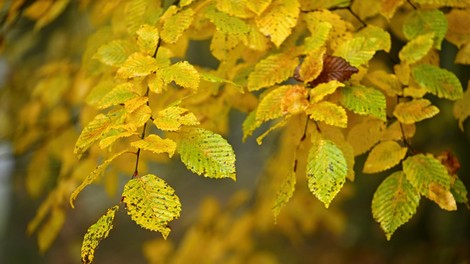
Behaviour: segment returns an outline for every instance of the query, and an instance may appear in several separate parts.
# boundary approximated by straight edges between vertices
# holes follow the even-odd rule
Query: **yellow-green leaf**
[[[315,120],[324,122],[330,125],[344,128],[347,127],[347,115],[345,109],[335,104],[328,101],[322,101],[317,103],[311,104],[306,111],[310,118]]]
[[[108,128],[111,124],[112,120],[108,115],[98,114],[91,122],[87,124],[87,125],[82,131],[77,141],[74,149],[74,153],[80,158],[83,153],[96,141],[100,139],[102,135]]]
[[[419,154],[409,157],[403,161],[403,170],[407,179],[418,191],[422,195],[432,200],[443,209],[448,210],[456,210],[456,203],[450,191],[451,183],[451,179],[445,166],[441,164],[441,162],[430,154]]]
[[[355,113],[363,115],[370,115],[378,118],[385,121],[386,119],[386,99],[384,95],[380,91],[373,88],[366,87],[362,86],[351,86],[349,87],[345,87],[341,89],[341,102],[343,106]]]
[[[170,106],[158,112],[157,115],[153,121],[156,126],[160,129],[166,131],[175,131],[179,130],[183,126],[192,126],[200,124],[197,117],[191,112],[187,109],[177,106]]]
[[[72,208],[74,208],[74,202],[78,195],[84,188],[90,184],[98,177],[102,174],[113,160],[125,153],[129,151],[128,150],[124,150],[124,151],[119,152],[107,159],[101,164],[94,169],[91,173],[89,173],[83,181],[72,193],[69,201]]]
[[[456,101],[453,108],[454,117],[458,119],[459,123],[459,126],[462,131],[464,130],[463,123],[470,115],[470,80],[467,86],[467,88],[462,97],[462,98]]]
[[[311,103],[315,103],[319,102],[324,99],[327,95],[333,94],[339,87],[343,87],[346,85],[336,80],[333,80],[326,83],[321,83],[316,86],[312,89],[310,91],[309,97]]]
[[[285,178],[282,183],[278,192],[277,193],[275,202],[273,207],[272,209],[275,219],[278,216],[281,210],[287,203],[289,201],[293,194],[295,189],[296,179],[296,175],[295,171],[291,171]]]
[[[270,6],[259,16],[255,20],[257,25],[259,29],[264,35],[269,36],[272,42],[278,47],[282,44],[287,37],[291,34],[292,28],[296,25],[297,21],[300,11],[300,6],[297,0],[273,0]]]
[[[396,105],[393,114],[401,123],[408,124],[412,124],[432,117],[438,114],[440,110],[436,106],[432,105],[430,101],[426,99],[415,99],[408,102],[402,102]]]
[[[357,32],[355,36],[358,37],[365,37],[366,39],[366,46],[376,50],[384,50],[385,52],[389,52],[391,48],[391,37],[389,32],[385,30],[381,27],[374,26],[372,25],[368,25],[368,26],[362,29],[358,32]]]
[[[280,53],[278,54],[270,55],[256,64],[255,68],[250,74],[248,78],[248,82],[247,86],[249,91],[255,91],[265,87],[268,87],[282,82],[293,76],[294,70],[298,66],[299,62],[297,58],[288,53]]]
[[[420,200],[420,196],[416,189],[407,181],[403,172],[402,171],[398,171],[387,177],[379,186],[374,194],[372,201],[372,214],[374,219],[378,222],[385,233],[388,241],[393,234],[400,226],[409,221],[416,212]]]
[[[447,20],[443,12],[437,9],[431,10],[415,10],[408,16],[404,22],[403,27],[403,32],[406,38],[409,40],[416,38],[417,36],[429,33],[434,33],[433,42],[434,40],[434,47],[439,50],[440,50],[442,42],[446,34],[448,26]]]
[[[309,152],[307,160],[307,169],[308,186],[311,192],[328,208],[331,202],[345,183],[347,172],[347,163],[342,152],[332,141],[321,139],[313,145]]]
[[[182,161],[188,169],[197,174],[212,178],[230,178],[234,180],[236,176],[235,171],[235,154],[230,144],[221,136],[211,131],[200,128],[190,127],[184,127],[180,131],[181,138],[178,142],[177,151],[180,155]]]
[[[464,184],[460,178],[456,177],[454,182],[451,187],[451,192],[454,197],[456,202],[466,204],[468,207],[468,193],[466,188]]]
[[[140,52],[136,52],[129,56],[127,60],[121,65],[117,72],[117,76],[124,79],[128,78],[141,77],[146,76],[153,72],[157,71],[158,65],[157,60],[149,55],[146,55]]]
[[[304,39],[304,46],[305,50],[304,53],[308,54],[312,51],[317,49],[323,46],[326,42],[329,36],[329,34],[332,28],[333,27],[331,23],[324,21],[314,21],[316,22],[311,22],[307,24],[308,28],[312,35]]]
[[[440,98],[444,98],[452,100],[456,100],[462,98],[463,94],[463,90],[462,85],[459,80],[455,74],[445,69],[442,69],[436,66],[427,64],[423,64],[413,67],[412,72],[413,78],[420,86],[424,88],[429,92],[435,95]]]
[[[400,50],[399,55],[400,60],[408,64],[412,64],[420,60],[425,56],[426,56],[431,49],[433,45],[433,41],[434,33],[429,33],[427,34],[420,35],[410,41]]]
[[[363,64],[367,64],[369,60],[373,57],[377,49],[376,43],[369,42],[366,37],[361,36],[359,37],[355,37],[341,43],[335,51],[333,55],[344,58],[347,61],[354,67],[358,67]]]
[[[270,126],[268,130],[267,130],[259,136],[256,139],[257,144],[260,145],[262,144],[262,140],[269,134],[273,131],[286,125],[289,118],[287,117],[285,118],[283,118],[277,122],[273,125]]]
[[[165,42],[170,43],[175,43],[183,33],[184,31],[188,29],[191,24],[193,20],[194,15],[194,11],[190,8],[183,9],[178,11],[176,6],[173,5],[168,8],[166,12],[163,16],[165,18],[163,21],[163,25],[161,33],[161,37]]]
[[[128,57],[136,51],[135,47],[132,42],[125,40],[115,40],[111,42],[104,45],[99,48],[93,57],[94,58],[107,65],[118,67],[122,65],[126,61]]]
[[[399,163],[405,156],[407,152],[407,147],[401,147],[397,142],[393,141],[383,141],[376,145],[370,152],[368,156],[364,165],[363,172],[366,173],[376,173],[384,171],[389,169],[393,167]]]
[[[137,38],[137,43],[141,51],[147,54],[147,55],[154,56],[159,40],[159,33],[158,29],[154,26],[146,24],[140,26],[139,30],[136,32],[138,37]]]
[[[110,91],[103,96],[96,104],[97,107],[101,109],[107,108],[114,105],[123,104],[127,101],[137,97],[140,95],[138,94],[137,94],[133,88],[133,84],[131,83],[126,82],[118,85],[115,87]]]
[[[232,16],[226,13],[220,12],[212,5],[207,8],[205,12],[205,16],[214,24],[217,30],[225,35],[229,35],[232,36],[239,41],[245,42],[248,33],[251,29],[249,25],[242,19]]]
[[[141,149],[151,151],[157,154],[166,153],[168,153],[169,157],[172,157],[176,149],[176,144],[173,140],[169,139],[163,139],[159,136],[154,134],[151,134],[142,140],[131,142],[131,146]]]
[[[82,244],[81,251],[81,257],[82,263],[88,264],[93,262],[94,258],[94,254],[96,249],[101,241],[102,240],[108,237],[109,233],[113,227],[113,223],[115,215],[120,206],[116,205],[108,210],[104,215],[99,218],[97,222],[88,228],[87,232],[84,237]]]
[[[127,212],[136,223],[143,228],[159,232],[160,232],[165,240],[167,238],[171,230],[168,226],[169,222],[179,217],[181,210],[181,203],[173,188],[166,183],[165,181],[153,174],[148,174],[143,176],[132,179],[124,186],[124,190],[122,196],[127,208]]]

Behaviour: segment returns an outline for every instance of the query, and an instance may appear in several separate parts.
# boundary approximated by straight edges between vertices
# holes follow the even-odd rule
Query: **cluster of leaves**
[[[276,165],[287,169],[272,171],[276,183],[269,207],[277,218],[296,192],[302,193],[301,183],[328,208],[348,180],[355,181],[355,157],[368,152],[363,172],[369,174],[392,170],[376,190],[372,202],[372,214],[385,232],[387,239],[414,215],[422,195],[446,210],[457,210],[457,203],[468,204],[466,188],[457,175],[460,166],[455,156],[447,152],[439,155],[418,153],[410,145],[417,123],[435,116],[441,111],[430,100],[434,97],[455,101],[454,113],[463,131],[463,122],[470,114],[470,88],[465,91],[455,74],[439,66],[439,53],[444,38],[459,48],[455,63],[470,64],[470,33],[464,25],[470,22],[470,4],[459,0],[363,1],[332,0],[320,1],[298,0],[230,1],[188,0],[169,5],[153,0],[136,0],[112,3],[104,1],[80,2],[95,29],[81,48],[81,61],[72,60],[73,54],[65,54],[69,59],[51,57],[35,73],[34,79],[22,90],[33,91],[25,108],[10,115],[23,122],[12,132],[17,155],[36,147],[27,181],[28,191],[38,197],[45,188],[51,161],[58,161],[62,164],[57,186],[51,191],[27,229],[33,233],[49,214],[38,234],[41,249],[47,249],[64,223],[66,199],[72,205],[82,190],[100,178],[108,179],[108,189],[113,192],[118,172],[123,171],[132,176],[124,186],[121,200],[88,229],[82,245],[82,262],[93,262],[94,252],[100,241],[108,236],[115,215],[123,202],[132,219],[140,226],[161,233],[165,239],[170,233],[169,223],[180,216],[181,203],[173,188],[161,178],[151,173],[141,175],[148,161],[165,161],[176,153],[188,170],[206,177],[235,179],[235,154],[231,146],[221,135],[227,132],[228,113],[232,108],[248,113],[243,125],[243,140],[262,128],[267,129],[255,139],[259,144],[275,130],[283,129],[285,142],[278,151],[283,154]],[[41,30],[64,10],[70,1],[17,1],[6,9],[3,31],[8,32],[22,15],[35,21],[35,30]],[[190,62],[186,58],[187,50],[195,41],[210,41],[210,53],[219,61],[213,70]],[[37,132],[35,120],[42,120],[49,131],[61,130],[60,137]],[[9,46],[7,37],[6,50],[21,57],[29,47]],[[393,35],[405,43],[396,54],[391,52]],[[19,80],[33,69],[26,68],[15,75]],[[12,80],[8,91],[13,91],[19,83]],[[84,127],[77,134],[74,125]],[[124,159],[129,155],[134,155],[136,159]],[[79,118],[74,109],[82,110]],[[49,51],[58,48],[51,43]],[[4,104],[14,110],[14,104]]]

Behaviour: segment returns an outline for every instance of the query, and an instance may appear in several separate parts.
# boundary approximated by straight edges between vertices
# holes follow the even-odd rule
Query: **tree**
[[[470,20],[470,4],[464,0],[348,1],[267,0],[263,1],[158,1],[152,0],[114,1],[15,1],[3,3],[2,54],[8,62],[9,75],[2,91],[2,137],[13,143],[15,156],[28,159],[28,171],[25,182],[29,195],[43,200],[27,229],[30,234],[37,233],[39,250],[46,251],[64,226],[69,205],[73,208],[89,185],[100,182],[111,196],[117,192],[119,198],[87,229],[81,248],[81,262],[92,263],[97,246],[113,230],[116,214],[124,210],[139,227],[160,233],[165,240],[170,234],[173,220],[179,218],[184,205],[177,190],[171,185],[162,165],[177,159],[193,174],[218,179],[240,177],[233,140],[229,140],[232,112],[244,113],[242,124],[243,141],[255,138],[259,146],[267,139],[276,146],[268,157],[261,181],[251,193],[234,195],[224,211],[214,200],[207,200],[200,210],[201,217],[190,227],[178,249],[170,241],[158,240],[145,248],[149,262],[166,262],[171,254],[175,262],[185,262],[185,257],[212,262],[276,261],[276,256],[253,246],[253,234],[277,228],[294,241],[299,234],[313,231],[312,219],[326,221],[331,232],[340,232],[342,212],[339,207],[327,209],[321,216],[316,210],[347,200],[348,190],[354,188],[356,175],[381,173],[382,179],[370,202],[372,215],[390,240],[395,231],[414,216],[423,196],[444,210],[455,211],[459,203],[468,205],[467,189],[458,174],[461,164],[453,151],[433,152],[417,148],[412,141],[421,122],[437,120],[443,100],[452,102],[453,112],[463,132],[465,119],[470,115],[470,91],[461,87],[468,75],[442,66],[440,57],[447,56],[443,47],[450,43],[458,48],[455,64],[470,64],[470,33],[466,27]],[[118,186],[122,175],[127,175],[121,190]],[[194,57],[202,52],[208,53],[203,60]],[[364,164],[359,168],[356,161],[365,158]]]

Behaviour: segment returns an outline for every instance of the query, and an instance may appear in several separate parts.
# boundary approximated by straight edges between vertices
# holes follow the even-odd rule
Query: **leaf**
[[[158,64],[156,60],[150,56],[139,52],[136,52],[129,56],[127,60],[121,65],[117,72],[117,76],[125,79],[129,78],[142,77],[146,76],[153,72],[155,72],[158,68]]]
[[[364,64],[367,64],[368,62],[374,55],[377,50],[375,43],[369,42],[366,37],[355,37],[351,39],[346,40],[345,42],[341,43],[335,51],[333,55],[339,57],[341,57],[351,64],[354,67],[358,67]]]
[[[466,204],[468,208],[468,193],[466,188],[464,184],[460,179],[461,178],[455,178],[454,184],[451,186],[451,190],[450,190],[456,202]]]
[[[304,112],[309,105],[308,99],[308,90],[302,85],[290,85],[283,98],[282,98],[280,107],[283,114],[288,114],[292,115]]]
[[[454,63],[459,64],[461,64],[470,65],[470,42],[460,48],[455,58]]]
[[[274,44],[278,47],[283,43],[286,38],[290,35],[293,27],[297,24],[297,20],[299,16],[300,6],[297,0],[273,0],[270,6],[259,16],[255,18],[255,22],[259,29],[264,35],[269,37]]]
[[[462,98],[463,94],[463,89],[461,84],[455,74],[445,69],[442,69],[434,65],[422,64],[423,65],[418,65],[412,68],[412,75],[414,79],[420,86],[424,88],[431,93],[438,96],[440,98],[444,98],[452,100],[456,100]]]
[[[74,149],[74,153],[80,158],[83,153],[97,140],[101,138],[102,134],[106,131],[111,124],[111,119],[109,116],[102,114],[98,114],[93,120],[84,127],[77,141]]]
[[[420,35],[410,41],[400,50],[399,55],[400,60],[406,63],[412,64],[420,60],[428,54],[431,49],[433,45],[433,41],[434,33],[430,33],[426,34]]]
[[[262,140],[269,134],[273,131],[279,128],[283,127],[287,124],[288,118],[290,116],[286,116],[288,117],[282,119],[273,125],[269,127],[269,129],[263,133],[258,137],[256,139],[257,144],[260,145],[262,144]]]
[[[139,30],[137,30],[137,44],[142,52],[146,53],[147,55],[154,56],[160,39],[159,34],[158,28],[154,26],[146,24],[140,26]]]
[[[180,155],[182,161],[188,169],[197,174],[212,178],[230,178],[235,180],[235,154],[230,144],[218,134],[201,128],[185,127],[180,132],[181,137],[178,143],[177,151]]]
[[[160,71],[160,76],[164,79],[165,83],[169,83],[173,81],[178,85],[184,88],[189,89],[195,91],[198,89],[200,81],[200,77],[198,72],[195,67],[186,61],[182,61],[174,64],[169,67],[165,68]]]
[[[382,1],[381,10],[381,14],[385,16],[386,18],[390,20],[393,17],[397,10],[399,8],[404,4],[405,0],[384,0]]]
[[[445,36],[445,39],[458,47],[462,48],[465,44],[470,42],[470,28],[467,26],[470,22],[470,15],[467,9],[462,9],[452,8],[447,14],[446,12],[446,16],[448,23],[448,30]]]
[[[358,37],[365,37],[366,39],[366,46],[376,50],[383,50],[388,53],[389,51],[390,53],[391,45],[391,37],[389,32],[385,30],[381,27],[371,25],[367,25],[366,27],[357,32],[355,36]]]
[[[307,26],[312,35],[307,37],[304,39],[304,43],[305,53],[310,53],[310,52],[318,49],[323,46],[326,42],[329,36],[330,31],[333,27],[331,23],[324,21],[320,21],[312,22],[307,20]]]
[[[363,172],[366,173],[376,173],[384,171],[389,169],[393,167],[399,163],[405,156],[408,149],[405,147],[401,147],[397,142],[393,141],[383,141],[376,145],[370,152],[368,156],[364,165]]]
[[[326,208],[328,208],[331,202],[345,183],[347,172],[347,163],[342,152],[332,141],[322,139],[310,149],[307,160],[307,172],[308,186],[310,190],[319,200],[323,202]]]
[[[122,196],[127,208],[127,211],[133,221],[143,228],[159,232],[160,232],[165,240],[167,238],[171,230],[168,226],[169,222],[179,217],[181,210],[181,203],[173,188],[160,178],[152,174],[148,174],[143,176],[132,179],[126,183]]]
[[[455,200],[450,192],[451,180],[446,168],[435,158],[431,155],[418,154],[408,157],[403,163],[403,170],[407,179],[418,191],[421,194],[432,200],[443,209],[448,210],[456,210],[456,205]]]
[[[275,219],[277,218],[282,208],[285,206],[292,196],[294,192],[296,183],[296,175],[295,171],[293,171],[286,176],[281,185],[276,195],[276,199],[274,205],[272,209]]]
[[[453,110],[454,117],[458,119],[459,123],[459,127],[463,132],[464,130],[463,122],[470,116],[470,82],[469,80],[467,87],[467,88],[462,97],[456,101],[454,105]]]
[[[96,249],[101,241],[102,240],[108,237],[109,233],[113,227],[113,223],[115,214],[119,208],[119,204],[107,210],[106,214],[105,214],[100,217],[97,222],[88,228],[87,232],[84,237],[82,244],[81,251],[81,257],[82,263],[92,263],[94,259],[94,254]]]
[[[274,119],[278,118],[284,115],[284,113],[281,108],[281,104],[287,92],[292,86],[284,85],[286,86],[281,86],[277,87],[273,90],[269,91],[260,101],[256,110],[255,120],[259,122],[263,122]]]
[[[248,82],[247,87],[249,91],[254,91],[280,83],[286,80],[293,75],[293,73],[299,62],[297,58],[288,53],[279,53],[277,54],[271,55],[257,63],[254,69],[250,74],[248,78]]]
[[[324,66],[323,67],[324,62],[323,60],[326,49],[324,48],[320,48],[312,51],[308,53],[302,62],[298,71],[298,77],[294,76],[298,79],[307,83],[312,81],[318,77],[322,71]]]
[[[414,10],[405,20],[403,26],[403,32],[406,38],[409,40],[413,39],[420,35],[423,35],[429,33],[434,33],[433,42],[434,40],[434,47],[439,50],[441,49],[441,44],[446,34],[448,26],[447,20],[443,12],[437,9],[431,10]]]
[[[38,233],[38,244],[40,252],[43,253],[48,249],[49,249],[53,242],[57,237],[62,229],[66,219],[66,214],[63,208],[58,207],[54,207],[51,211],[49,218],[42,226]]]
[[[102,46],[101,46],[93,56],[93,59],[96,59],[105,64],[111,66],[118,67],[122,65],[128,58],[132,54],[136,51],[135,48],[131,42],[126,40],[115,40]]]
[[[376,87],[380,89],[385,92],[388,96],[393,97],[404,94],[403,93],[403,91],[402,86],[398,78],[395,74],[391,74],[384,72],[386,71],[379,70],[367,74],[367,79]]]
[[[205,11],[205,15],[215,26],[217,30],[225,35],[228,35],[233,37],[238,41],[246,42],[247,35],[251,29],[249,25],[243,20],[239,18],[230,15],[226,13],[217,11],[215,7],[211,5]]]
[[[310,118],[315,120],[324,122],[329,125],[340,127],[344,128],[347,127],[347,116],[346,111],[342,107],[328,101],[323,101],[310,105],[306,111]]]
[[[124,150],[115,154],[109,158],[104,161],[103,163],[98,166],[90,173],[89,173],[83,181],[72,193],[69,201],[72,208],[74,208],[74,202],[78,195],[84,188],[90,184],[98,177],[102,174],[113,160],[125,153],[129,151],[128,150]]]
[[[167,10],[160,20],[163,21],[163,25],[161,33],[161,38],[167,43],[174,43],[180,38],[184,31],[186,31],[190,26],[193,20],[194,16],[194,11],[190,8],[183,9],[178,11],[176,6],[172,5]]]
[[[350,143],[354,150],[354,154],[357,156],[362,154],[366,152],[370,149],[380,140],[385,129],[385,125],[384,122],[376,119],[367,119],[362,122],[352,127],[347,135],[347,142]]]
[[[130,83],[126,82],[126,83],[119,84],[110,91],[103,96],[96,104],[96,106],[100,109],[108,108],[109,107],[115,105],[122,104],[126,103],[125,102],[140,96],[135,91],[132,83]]]
[[[248,2],[242,1],[216,1],[216,6],[218,10],[225,13],[231,15],[229,16],[244,18],[249,18],[253,16],[253,13],[249,11],[248,6],[247,8]]]
[[[312,104],[319,102],[325,98],[327,96],[334,93],[339,87],[343,87],[346,86],[342,83],[336,80],[332,80],[330,81],[325,83],[321,83],[317,85],[312,89],[310,91],[309,97]]]
[[[173,140],[169,139],[163,139],[157,135],[153,134],[151,134],[142,140],[131,142],[131,146],[141,149],[151,151],[157,154],[166,153],[168,153],[169,157],[172,157],[176,149],[176,144]]]
[[[432,117],[438,114],[440,110],[436,106],[432,105],[430,101],[426,99],[415,99],[408,102],[402,102],[396,105],[393,114],[401,123],[406,124],[412,124]]]
[[[197,118],[191,111],[190,113],[188,109],[177,106],[170,106],[158,112],[157,115],[153,121],[156,126],[160,129],[166,131],[175,131],[179,130],[183,126],[192,126],[200,124]]]
[[[256,118],[256,114],[257,110],[250,112],[246,118],[245,119],[242,125],[243,135],[242,139],[243,143],[245,141],[247,137],[251,136],[255,129],[256,130],[262,123],[262,122],[257,120]]]
[[[337,81],[342,82],[346,81],[350,79],[351,75],[358,72],[357,68],[350,65],[347,61],[340,57],[325,55],[323,62],[323,67],[321,73],[314,80],[309,83],[312,88],[322,83],[327,83],[333,80]]]
[[[409,221],[416,212],[420,199],[420,195],[416,190],[407,180],[403,172],[402,171],[398,171],[387,177],[379,186],[374,194],[372,201],[372,213],[373,217],[381,226],[385,233],[388,241],[393,234],[400,226]]]
[[[151,111],[150,107],[146,104],[140,106],[132,112],[127,115],[126,114],[125,126],[127,130],[135,131],[146,123],[147,123],[151,116]]]
[[[384,95],[379,91],[373,88],[366,87],[362,86],[349,86],[341,89],[341,104],[353,112],[358,114],[365,115],[370,115],[385,121],[386,119],[386,99]]]
[[[253,12],[258,16],[262,14],[270,4],[271,4],[272,0],[253,0],[251,1],[247,1],[246,4],[247,8],[251,10]]]
[[[408,139],[413,137],[416,131],[416,126],[413,122],[413,124],[403,124],[398,121],[395,121],[387,127],[381,138],[381,141],[386,141],[390,140],[395,141],[401,141],[403,140],[403,136]]]

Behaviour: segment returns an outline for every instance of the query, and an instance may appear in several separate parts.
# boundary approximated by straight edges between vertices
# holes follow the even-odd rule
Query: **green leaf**
[[[306,111],[310,118],[315,120],[324,122],[330,125],[344,128],[347,127],[347,114],[344,108],[328,101],[323,101],[310,105]]]
[[[73,209],[74,207],[74,201],[77,197],[80,192],[87,186],[90,184],[98,177],[102,174],[113,160],[125,153],[129,151],[128,150],[124,150],[115,154],[109,158],[107,159],[101,164],[95,168],[92,172],[88,174],[81,184],[73,191],[70,197],[70,204]]]
[[[451,187],[451,192],[455,199],[457,203],[463,203],[467,205],[467,207],[469,206],[468,201],[468,193],[466,188],[464,184],[460,178],[456,177],[454,182]]]
[[[162,16],[163,20],[163,27],[161,33],[161,37],[165,42],[170,43],[175,43],[183,33],[183,32],[187,30],[191,24],[193,20],[194,15],[194,11],[190,8],[183,9],[178,11],[176,6],[172,5],[167,9],[166,13]]]
[[[169,157],[172,157],[176,149],[176,144],[173,140],[169,139],[163,139],[157,135],[153,134],[151,134],[142,140],[131,142],[131,146],[141,149],[151,151],[157,154],[166,153],[168,153]]]
[[[235,154],[230,144],[221,136],[211,131],[200,128],[188,127],[184,127],[180,133],[181,137],[178,143],[177,151],[180,155],[182,161],[188,169],[197,174],[212,178],[230,178],[235,180]]]
[[[415,10],[408,16],[404,22],[403,27],[403,32],[406,38],[409,40],[413,39],[420,35],[423,35],[429,33],[434,33],[434,47],[439,50],[440,50],[442,42],[446,34],[448,26],[447,20],[443,12],[437,9],[431,10]]]
[[[407,179],[418,191],[422,195],[435,202],[443,209],[448,210],[456,210],[456,202],[450,191],[451,179],[445,166],[438,160],[431,155],[418,154],[407,158],[403,163],[403,170]]]
[[[148,75],[153,72],[154,72],[158,69],[158,65],[157,60],[149,55],[146,55],[140,52],[136,52],[129,56],[129,57],[120,67],[117,72],[117,76],[124,79],[138,77],[143,77]]]
[[[408,64],[412,64],[420,60],[428,54],[431,49],[433,45],[433,41],[434,33],[427,33],[429,34],[420,35],[410,41],[400,50],[399,55],[400,60]]]
[[[295,171],[293,171],[286,176],[282,183],[280,187],[280,189],[277,193],[275,203],[273,208],[272,209],[275,219],[277,218],[281,210],[287,203],[289,201],[293,194],[295,189],[296,179],[296,175]]]
[[[420,200],[420,196],[416,189],[408,182],[403,172],[402,171],[398,171],[387,177],[379,186],[374,194],[372,201],[372,213],[373,217],[381,226],[385,233],[387,240],[389,240],[398,227],[409,221],[416,212]]]
[[[388,53],[390,51],[391,47],[391,37],[389,32],[380,27],[375,26],[371,25],[366,25],[368,26],[364,28],[357,32],[355,36],[358,37],[365,37],[367,42],[366,46],[371,47],[376,50],[383,50]]]
[[[326,208],[328,208],[331,202],[345,183],[348,168],[347,167],[347,163],[342,152],[332,141],[328,140],[320,139],[319,142],[313,145],[309,152],[307,160],[307,170],[308,186],[310,190],[319,200],[323,202]]]
[[[171,230],[168,226],[169,222],[179,217],[181,210],[181,203],[173,188],[160,178],[152,174],[148,174],[143,176],[132,179],[124,186],[124,190],[122,196],[127,208],[127,212],[136,223],[143,228],[162,233],[163,239],[167,238]]]
[[[348,109],[355,113],[363,115],[370,115],[378,118],[385,121],[386,119],[386,99],[384,95],[379,91],[373,88],[366,87],[362,86],[351,86],[349,87],[345,87],[341,89],[341,103]]]
[[[459,123],[459,127],[463,132],[464,130],[463,122],[470,116],[470,80],[467,86],[467,88],[463,95],[460,99],[456,101],[454,105],[453,110],[454,117],[458,119]]]
[[[133,84],[131,83],[126,82],[126,83],[119,84],[106,94],[97,102],[96,106],[101,109],[107,108],[111,106],[125,103],[125,102],[134,98],[139,97],[139,94],[136,93],[133,87]]]
[[[363,172],[366,173],[376,173],[384,171],[389,169],[393,167],[399,163],[405,156],[408,149],[405,147],[401,147],[397,142],[393,141],[383,141],[376,145],[370,152],[364,165]]]
[[[249,91],[254,91],[280,83],[284,81],[293,76],[294,70],[298,66],[299,62],[298,58],[292,56],[292,54],[286,53],[280,53],[269,56],[257,63],[254,69],[250,74],[248,78],[248,82],[247,86]]]
[[[157,115],[153,121],[156,126],[160,129],[166,131],[175,131],[179,130],[183,126],[192,126],[200,124],[197,118],[191,111],[190,113],[188,109],[177,106],[170,106],[158,112]]]
[[[100,47],[94,55],[93,58],[98,60],[103,63],[111,66],[118,67],[122,65],[127,59],[130,55],[136,51],[135,47],[132,42],[125,40],[115,40]]]
[[[87,232],[84,237],[82,244],[81,251],[81,257],[82,263],[86,263],[88,264],[93,262],[94,258],[94,254],[96,249],[101,241],[102,240],[108,237],[109,233],[113,227],[113,221],[116,213],[119,208],[119,204],[107,210],[107,213],[100,217],[97,222],[88,228]]]
[[[416,66],[412,68],[412,75],[414,79],[421,87],[426,89],[429,92],[436,95],[440,98],[444,98],[452,100],[456,100],[462,98],[463,94],[463,89],[461,84],[455,74],[445,69],[443,69],[433,65],[423,64]]]
[[[393,114],[401,123],[406,124],[412,124],[432,117],[438,114],[440,110],[436,106],[432,105],[430,101],[426,99],[415,99],[408,102],[402,102],[396,105]]]

